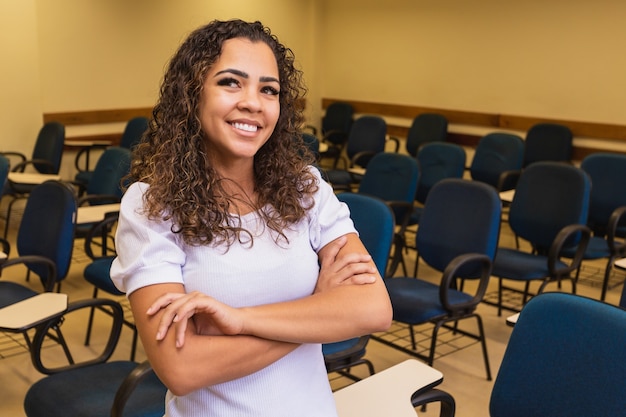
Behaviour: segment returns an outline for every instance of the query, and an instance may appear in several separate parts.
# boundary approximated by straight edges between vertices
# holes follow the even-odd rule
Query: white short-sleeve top
[[[355,231],[347,206],[337,199],[331,187],[321,179],[317,170],[313,169],[316,174],[319,188],[313,197],[314,205],[305,218],[284,232],[288,239],[276,241],[274,233],[264,225],[255,211],[241,217],[242,224],[253,236],[253,246],[246,242],[235,242],[226,250],[224,246],[187,246],[177,234],[172,232],[172,222],[151,220],[142,214],[143,196],[148,187],[146,183],[135,183],[129,187],[122,200],[119,222],[116,234],[117,256],[111,268],[111,277],[118,288],[128,294],[141,287],[159,283],[182,283],[187,291],[200,291],[234,307],[250,306],[291,300],[310,295],[315,287],[319,271],[317,251],[338,237]],[[203,388],[183,397],[177,397],[168,392],[166,400],[166,417],[188,416],[321,417],[337,416],[321,351],[321,344],[304,344],[273,364],[251,375],[224,383]]]

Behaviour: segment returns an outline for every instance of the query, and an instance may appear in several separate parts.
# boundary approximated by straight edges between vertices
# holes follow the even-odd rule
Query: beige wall
[[[0,150],[30,149],[41,124],[42,118],[41,88],[40,79],[37,34],[37,24],[35,16],[35,0],[0,0],[0,123],[2,127],[0,135]]]
[[[622,124],[626,124],[626,55],[622,53],[626,40],[626,3],[610,0],[527,0],[514,2],[498,0],[387,0],[323,0],[323,19],[326,28],[321,39],[324,58],[320,71],[321,87],[323,96],[458,109]]]
[[[626,3],[609,0],[537,1],[509,2],[498,0],[262,0],[0,0],[0,90],[0,122],[3,127],[0,149],[31,149],[43,112],[50,112],[150,106],[154,103],[164,66],[176,47],[189,31],[213,18],[261,19],[295,51],[310,87],[309,115],[314,123],[319,123],[321,97],[330,97],[579,120],[626,124],[626,56],[621,52],[626,41]]]
[[[154,103],[165,66],[178,45],[191,30],[213,19],[225,19],[237,17],[247,20],[262,20],[286,44],[295,51],[299,64],[308,76],[313,73],[311,47],[314,37],[312,13],[314,0],[237,0],[221,1],[199,0],[29,0],[0,0],[0,24],[2,63],[0,86],[3,92],[0,107],[0,124],[5,127],[0,144],[0,150],[18,149],[30,153],[37,132],[42,122],[41,113],[138,107],[149,107]],[[68,136],[85,133],[85,130],[121,130],[122,125],[85,128],[67,127]]]

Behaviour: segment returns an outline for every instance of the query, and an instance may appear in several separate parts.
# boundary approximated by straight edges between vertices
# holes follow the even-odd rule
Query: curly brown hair
[[[272,49],[278,65],[280,88],[280,114],[272,135],[254,157],[255,190],[258,195],[257,207],[253,207],[263,219],[267,227],[276,232],[276,240],[286,237],[283,231],[292,224],[304,218],[312,205],[312,195],[318,187],[315,177],[308,167],[312,160],[301,141],[294,140],[304,120],[301,104],[306,92],[302,79],[302,72],[295,67],[293,52],[280,43],[275,35],[260,22],[245,22],[241,20],[212,21],[192,32],[171,59],[160,89],[160,96],[154,108],[151,123],[141,142],[134,150],[130,178],[151,185],[144,196],[144,214],[154,220],[172,221],[172,231],[181,235],[185,243],[192,245],[218,244],[225,243],[229,246],[236,240],[253,242],[251,234],[241,227],[240,216],[229,213],[229,207],[234,207],[232,199],[224,190],[223,181],[212,166],[207,155],[207,148],[199,117],[199,107],[203,85],[208,71],[220,56],[224,41],[234,38],[244,38],[254,42],[264,42]],[[260,210],[269,205],[274,210]]]

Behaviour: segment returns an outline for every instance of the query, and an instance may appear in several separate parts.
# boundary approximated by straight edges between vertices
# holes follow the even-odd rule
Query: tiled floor
[[[444,373],[444,381],[441,388],[451,393],[457,402],[457,415],[461,417],[482,416],[488,415],[488,404],[493,381],[486,381],[480,346],[471,340],[443,335],[442,340],[448,339],[446,344],[438,347],[434,366]],[[20,417],[24,416],[22,404],[25,392],[31,384],[43,376],[34,370],[21,338],[10,337],[0,333],[0,412],[0,416]],[[488,350],[492,372],[495,378],[512,328],[505,324],[505,315],[498,317],[495,307],[483,304],[477,308],[483,319],[488,340]],[[91,297],[91,287],[82,279],[82,271],[88,260],[81,249],[82,241],[77,240],[73,263],[69,276],[63,283],[62,290],[70,295],[70,300],[74,300]],[[376,370],[382,370],[409,357],[408,355],[373,340],[369,342],[367,357],[374,363]],[[579,284],[578,293],[598,299],[600,293],[599,284],[602,275],[603,261],[586,263]],[[82,340],[86,326],[86,321],[64,323],[65,337],[76,340]],[[131,332],[128,328],[124,328],[121,342],[116,351],[114,358],[128,359],[130,352]],[[11,268],[0,279],[12,279],[24,283],[21,268]],[[514,242],[505,222],[501,237],[501,244],[511,246]],[[616,304],[622,287],[618,285],[609,291],[606,301]],[[420,416],[438,416],[438,407],[429,406],[427,410],[418,412]],[[341,387],[347,383],[345,379],[330,375],[333,388]],[[420,272],[436,280],[438,275],[429,270],[427,266],[420,264]],[[615,284],[624,279],[624,274],[620,272],[615,274]],[[429,340],[429,326],[418,329],[425,333],[424,339]],[[141,360],[146,357],[140,347],[136,360]],[[363,369],[355,369],[355,373],[363,372]],[[496,289],[493,282],[490,292]],[[394,326],[394,330],[399,330],[399,326]],[[468,326],[474,325],[468,320]]]

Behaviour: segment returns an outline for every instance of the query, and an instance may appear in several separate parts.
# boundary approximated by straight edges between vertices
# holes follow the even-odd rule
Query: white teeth
[[[237,129],[238,129],[250,132],[256,132],[258,128],[256,125],[251,125],[243,123],[233,123],[233,126]]]

